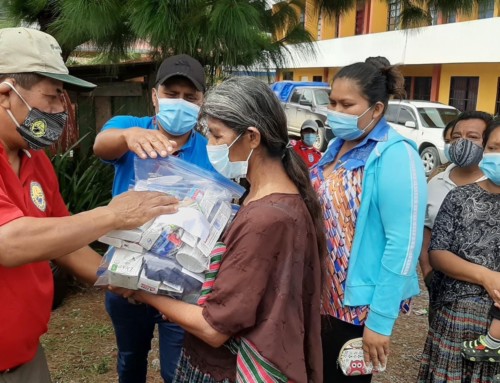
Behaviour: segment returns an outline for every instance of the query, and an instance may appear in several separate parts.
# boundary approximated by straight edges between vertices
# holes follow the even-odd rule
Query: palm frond
[[[348,12],[356,8],[356,0],[316,0],[317,7],[320,12],[324,12],[328,16],[332,17],[339,16]]]
[[[404,1],[402,10],[400,16],[400,27],[403,29],[417,28],[425,26],[430,25],[432,21],[432,17],[429,11],[422,7],[414,5],[411,1]]]
[[[127,49],[135,38],[128,26],[123,6],[123,2],[119,0],[102,0],[98,1],[78,0],[66,0],[60,3],[60,17],[50,25],[48,32],[55,36],[64,50],[71,51],[81,44],[88,42],[95,45],[99,50],[109,55],[111,61],[115,61],[126,55]]]
[[[471,15],[475,8],[475,4],[481,2],[481,1],[485,2],[488,0],[430,0],[428,3],[429,7],[433,6],[436,9],[440,11],[445,18],[449,16],[457,13],[461,13],[465,15]]]

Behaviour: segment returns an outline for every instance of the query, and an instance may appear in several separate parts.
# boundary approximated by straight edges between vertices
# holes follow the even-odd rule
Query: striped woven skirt
[[[463,359],[460,352],[463,341],[476,339],[480,335],[486,334],[491,320],[489,313],[491,306],[491,301],[487,299],[472,298],[458,301],[435,310],[435,315],[430,326],[423,353],[417,383],[493,383],[493,378],[496,374],[500,374],[500,363],[472,362]]]
[[[217,381],[210,375],[201,371],[195,367],[191,364],[190,359],[186,354],[183,348],[181,354],[178,364],[176,372],[172,382],[173,383],[233,383],[230,379],[225,379],[221,381]]]

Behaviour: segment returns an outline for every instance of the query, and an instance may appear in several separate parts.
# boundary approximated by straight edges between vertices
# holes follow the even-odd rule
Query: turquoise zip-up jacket
[[[427,184],[423,166],[414,142],[406,139],[389,127],[384,118],[377,124],[377,128],[388,128],[387,138],[377,142],[366,162],[363,176],[361,200],[350,257],[345,288],[344,302],[345,306],[356,306],[369,305],[370,309],[365,326],[378,333],[389,336],[399,314],[401,301],[419,294],[419,288],[416,268],[422,244],[425,213],[427,200]],[[328,149],[318,166],[323,166],[332,161],[337,154]]]

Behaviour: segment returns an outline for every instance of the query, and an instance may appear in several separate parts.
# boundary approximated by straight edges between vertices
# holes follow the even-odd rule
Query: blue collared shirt
[[[207,139],[199,133],[193,130],[188,140],[184,146],[174,154],[184,160],[210,171],[215,171],[208,158],[207,149]],[[134,160],[136,156],[134,152],[129,151],[120,158],[112,162],[115,167],[115,176],[113,184],[112,195],[115,196],[127,191],[135,182]],[[115,116],[108,121],[102,129],[103,131],[109,129],[126,129],[136,127],[152,130],[158,129],[155,123],[155,118],[149,116],[145,117],[125,116]]]
[[[336,167],[341,166],[348,170],[352,170],[360,167],[364,167],[369,156],[378,142],[387,140],[388,132],[390,128],[385,122],[385,119],[383,124],[379,122],[371,132],[357,145],[352,149],[343,155],[336,164]],[[322,168],[334,161],[345,140],[337,138],[330,145],[318,164],[321,169],[322,174]]]

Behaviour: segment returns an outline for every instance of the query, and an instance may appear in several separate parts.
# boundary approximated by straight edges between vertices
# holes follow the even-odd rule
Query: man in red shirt
[[[94,283],[101,257],[87,245],[111,230],[137,227],[158,215],[176,211],[175,200],[159,193],[141,192],[130,192],[113,199],[108,206],[71,216],[62,200],[56,175],[49,159],[42,149],[56,142],[63,130],[67,117],[62,97],[63,83],[71,87],[92,90],[95,85],[69,75],[62,58],[60,46],[53,37],[37,30],[22,28],[0,28],[0,142],[0,300],[0,382],[19,383],[47,383],[51,381],[43,350],[38,340],[47,330],[53,295],[53,282],[48,260],[52,260],[84,281]]]
[[[291,144],[299,156],[304,160],[308,167],[311,167],[317,163],[321,158],[321,152],[315,148],[313,146],[316,141],[318,137],[318,127],[317,123],[313,120],[305,120],[301,127],[301,140],[295,141],[296,140],[291,141]]]

